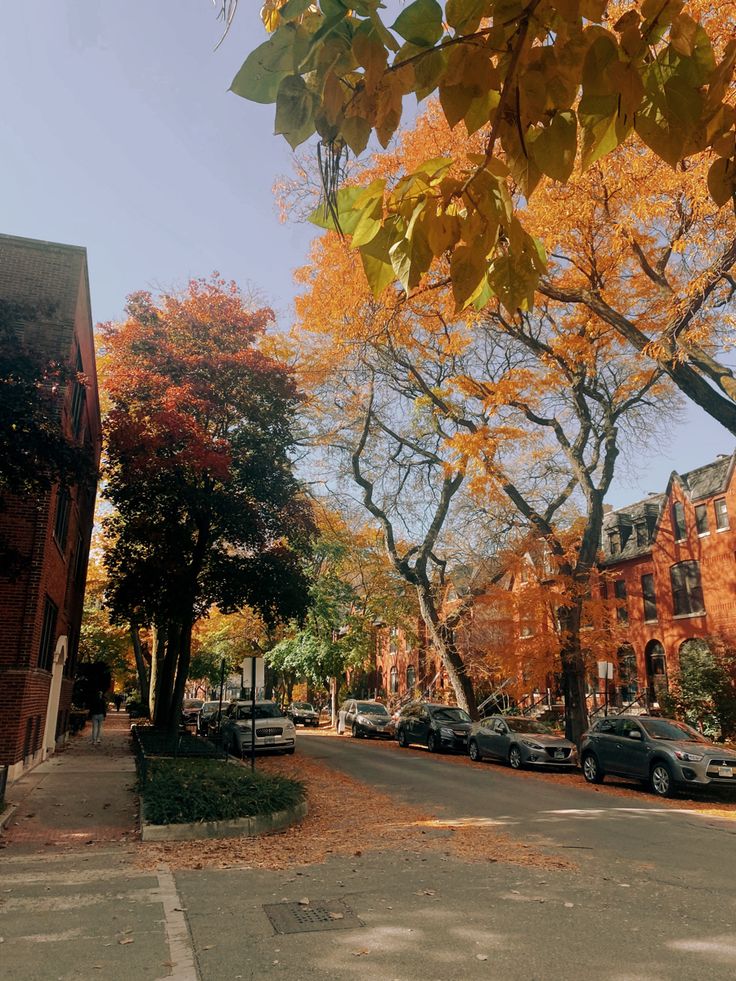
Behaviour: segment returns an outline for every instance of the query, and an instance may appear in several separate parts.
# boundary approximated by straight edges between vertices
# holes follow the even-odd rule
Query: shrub
[[[223,756],[223,752],[216,747],[210,742],[185,731],[176,732],[172,734],[152,727],[152,726],[134,726],[134,735],[138,742],[140,751],[147,757],[165,756],[199,758],[215,758]]]
[[[175,760],[153,759],[149,761],[146,778],[142,787],[144,816],[146,821],[155,824],[183,823],[227,820],[275,812],[295,805],[304,799],[305,789],[301,783],[277,776],[253,773],[240,766],[221,760]]]

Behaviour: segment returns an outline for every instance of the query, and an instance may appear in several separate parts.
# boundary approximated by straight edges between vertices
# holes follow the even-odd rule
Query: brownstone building
[[[620,602],[619,616],[627,627],[627,643],[616,652],[621,686],[648,706],[655,702],[691,644],[736,646],[736,482],[734,478],[735,455],[723,455],[709,464],[684,474],[672,473],[666,492],[609,513],[604,521],[602,568],[611,575],[614,594]]]
[[[67,735],[95,501],[95,487],[79,485],[68,490],[57,487],[36,499],[8,498],[0,515],[0,529],[10,546],[26,557],[17,575],[10,577],[0,569],[0,766],[7,766],[9,781],[54,751]],[[31,322],[18,327],[18,342],[49,359],[67,363],[83,375],[86,381],[72,380],[59,395],[59,427],[85,451],[95,470],[100,456],[100,419],[86,254],[85,248],[0,235],[0,296],[7,301],[33,307],[40,312]]]

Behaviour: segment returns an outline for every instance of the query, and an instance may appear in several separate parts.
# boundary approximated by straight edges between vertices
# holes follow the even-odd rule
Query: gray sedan
[[[494,715],[472,724],[467,751],[473,761],[480,761],[487,757],[507,761],[513,769],[519,769],[527,765],[545,767],[561,767],[572,768],[578,764],[574,743],[558,735],[549,727],[533,719]]]

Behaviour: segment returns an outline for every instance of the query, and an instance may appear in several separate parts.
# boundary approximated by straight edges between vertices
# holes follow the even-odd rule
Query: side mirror
[[[643,740],[643,736],[640,730],[634,729],[629,732],[629,738],[636,740]]]

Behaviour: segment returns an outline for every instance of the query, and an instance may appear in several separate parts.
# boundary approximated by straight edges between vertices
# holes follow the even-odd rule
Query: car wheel
[[[584,777],[586,781],[595,784],[600,783],[604,780],[604,775],[601,769],[596,756],[591,753],[587,753],[583,756],[582,763],[582,768]]]
[[[405,730],[403,728],[399,728],[397,736],[397,740],[400,747],[404,748],[408,748],[409,744],[406,734]]]
[[[352,737],[359,738],[361,734],[360,730],[357,723],[353,723],[351,731]]]
[[[435,733],[429,732],[427,739],[427,748],[430,753],[438,752],[439,748],[438,742]]]
[[[291,748],[285,750],[285,755],[293,755],[295,752],[295,746]]]
[[[479,749],[477,742],[474,740],[470,740],[468,750],[469,755],[472,761],[477,762],[482,762],[482,756]]]
[[[671,797],[674,792],[674,781],[670,769],[666,763],[662,762],[657,762],[652,766],[650,774],[650,787],[653,793],[661,797]]]
[[[521,751],[518,746],[514,745],[509,750],[509,764],[513,769],[520,770],[523,766],[523,760]]]

